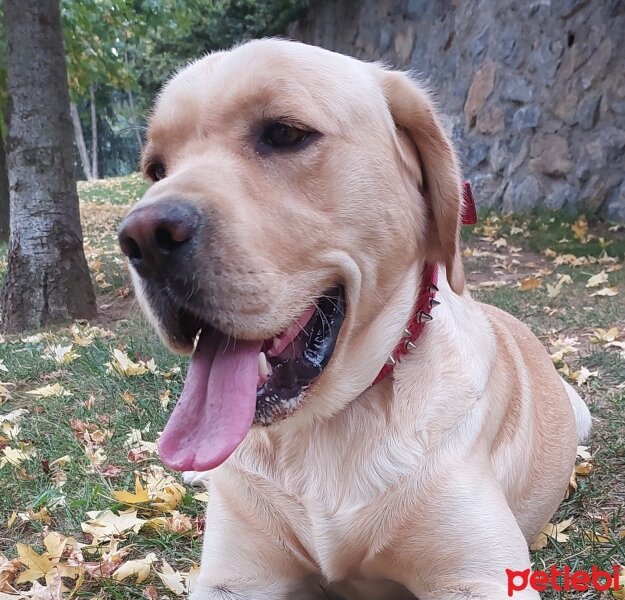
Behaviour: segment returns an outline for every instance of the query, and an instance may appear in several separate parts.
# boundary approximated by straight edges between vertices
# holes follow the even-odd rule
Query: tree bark
[[[87,181],[93,180],[89,156],[87,150],[81,122],[76,103],[72,102],[70,104],[70,111],[74,130],[75,138],[79,153],[84,174]]]
[[[6,332],[15,332],[38,327],[73,318],[92,318],[96,311],[95,296],[83,250],[83,241],[73,164],[67,71],[63,46],[59,0],[3,0],[7,43],[7,68],[9,103],[7,154],[11,212],[8,266],[2,305],[3,326]]]
[[[135,109],[134,96],[132,90],[128,89],[127,92],[129,104],[131,112],[131,116],[133,121],[133,125],[135,133],[137,139],[140,152],[143,152],[143,144],[140,127],[137,114]]]
[[[5,243],[8,241],[10,228],[10,200],[6,161],[5,140],[0,138],[0,242]]]
[[[98,158],[98,142],[97,119],[95,92],[95,85],[91,84],[89,87],[90,97],[91,122],[92,140],[92,152],[91,157],[92,161],[91,172],[93,179],[99,179]]]

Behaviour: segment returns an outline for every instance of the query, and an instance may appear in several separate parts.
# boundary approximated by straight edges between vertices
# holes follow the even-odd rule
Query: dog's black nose
[[[118,236],[120,247],[140,275],[144,277],[159,275],[175,257],[179,256],[182,250],[188,246],[197,230],[201,216],[194,206],[182,201],[158,201],[153,204],[133,210],[123,221],[120,227]]]

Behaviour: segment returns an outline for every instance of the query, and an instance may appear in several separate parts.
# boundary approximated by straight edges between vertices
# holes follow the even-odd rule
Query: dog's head
[[[174,350],[188,354],[195,349],[185,389],[159,444],[164,461],[174,468],[203,470],[221,463],[243,439],[253,422],[268,424],[288,416],[293,423],[334,414],[370,385],[401,334],[414,300],[420,267],[425,260],[443,264],[452,289],[461,294],[464,280],[457,245],[461,206],[461,181],[455,153],[424,90],[405,75],[321,49],[287,41],[262,40],[202,58],[173,77],[161,92],[152,116],[142,163],[145,176],[155,183],[122,223],[119,242],[129,259],[138,300],[164,341]]]

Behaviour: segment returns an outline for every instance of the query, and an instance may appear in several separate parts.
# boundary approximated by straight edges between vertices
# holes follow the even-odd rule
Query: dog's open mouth
[[[187,335],[200,332],[181,396],[159,440],[159,450],[162,460],[172,469],[202,471],[214,468],[228,458],[245,437],[254,422],[268,424],[293,412],[300,405],[302,394],[321,373],[331,358],[345,314],[345,304],[343,288],[339,286],[329,290],[294,323],[282,333],[268,340],[236,340],[191,316],[185,326]]]

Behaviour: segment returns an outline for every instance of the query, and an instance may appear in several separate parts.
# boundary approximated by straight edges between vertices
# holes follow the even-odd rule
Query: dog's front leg
[[[314,600],[326,598],[320,586],[313,579],[317,574],[317,570],[274,509],[264,503],[261,495],[253,493],[239,483],[228,479],[227,486],[222,485],[217,474],[211,483],[199,576],[191,591],[190,600]]]
[[[421,600],[507,600],[512,590],[515,600],[539,600],[539,594],[531,587],[526,579],[523,586],[520,578],[510,582],[509,572],[525,572],[529,575],[530,561],[527,543],[499,485],[485,463],[477,471],[474,465],[461,465],[457,471],[450,469],[446,477],[438,479],[422,498],[404,527],[385,560],[383,575],[402,584]]]

